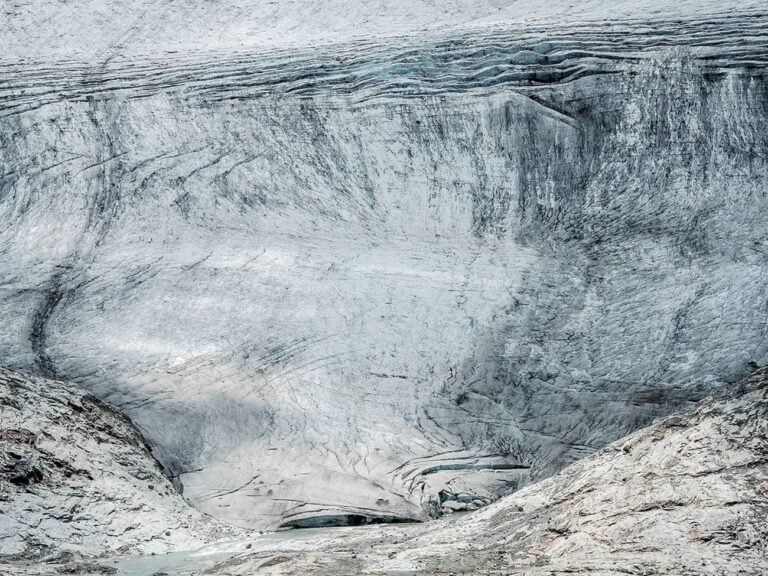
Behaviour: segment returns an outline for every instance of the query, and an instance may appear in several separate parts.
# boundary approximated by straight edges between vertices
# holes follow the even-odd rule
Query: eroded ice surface
[[[131,415],[199,510],[250,527],[426,518],[448,508],[475,507],[551,473],[662,415],[723,386],[766,359],[766,165],[768,137],[765,26],[761,2],[587,3],[452,3],[364,4],[342,11],[330,1],[309,12],[285,1],[264,12],[262,3],[185,4],[103,3],[73,7],[43,1],[5,11],[0,89],[0,360],[3,364],[75,380]],[[336,38],[321,48],[307,45]]]

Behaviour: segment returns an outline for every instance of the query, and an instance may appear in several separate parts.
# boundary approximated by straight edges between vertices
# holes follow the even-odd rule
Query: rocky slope
[[[369,529],[317,541],[312,550],[281,549],[236,555],[205,573],[233,576],[257,573],[332,575],[371,574],[383,575],[436,574],[540,575],[585,574],[604,576],[633,575],[758,575],[768,573],[768,528],[764,522],[768,511],[768,371],[763,368],[726,399],[704,401],[695,411],[666,418],[613,444],[552,477],[458,520],[436,521],[425,526]]]
[[[7,49],[0,55],[0,363],[77,382],[132,417],[195,507],[235,524],[264,527],[420,519],[449,510],[476,507],[557,470],[648,423],[724,387],[768,359],[766,284],[768,154],[767,17],[761,2],[582,2],[506,2],[496,23],[498,3],[442,3],[404,3],[391,13],[374,1],[369,27],[337,3],[278,2],[270,13],[262,2],[81,3],[37,2],[4,10]],[[282,43],[255,34],[273,24]],[[319,26],[341,11],[337,29]],[[413,8],[419,18],[395,16]]]
[[[187,504],[164,475],[142,437],[125,416],[73,384],[30,376],[0,368],[0,563],[16,560],[47,560],[61,563],[68,558],[121,553],[155,553],[198,547],[208,540],[231,533]]]

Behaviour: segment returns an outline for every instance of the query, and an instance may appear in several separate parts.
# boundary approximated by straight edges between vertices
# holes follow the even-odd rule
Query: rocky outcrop
[[[609,446],[552,477],[458,520],[442,520],[414,528],[374,529],[356,533],[340,532],[338,536],[316,541],[312,550],[281,549],[236,555],[205,574],[249,575],[271,555],[287,559],[269,573],[328,575],[369,574],[383,575],[432,574],[436,575],[487,574],[543,575],[586,574],[605,576],[634,575],[713,575],[728,574],[759,575],[768,572],[768,530],[765,520],[768,509],[768,370],[764,369],[738,385],[728,398],[705,401],[694,411],[668,417]]]
[[[122,413],[110,407],[74,384],[31,376],[6,369],[0,369],[0,573],[5,573],[1,562],[43,560],[66,565],[66,560],[84,556],[101,556],[111,554],[146,554],[198,547],[210,539],[233,533],[188,505],[165,476],[142,436]]]

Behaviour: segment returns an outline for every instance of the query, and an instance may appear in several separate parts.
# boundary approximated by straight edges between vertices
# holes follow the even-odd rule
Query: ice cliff
[[[78,382],[131,417],[194,506],[219,518],[252,528],[420,519],[448,510],[478,507],[535,479],[543,478],[661,416],[717,391],[768,360],[768,227],[768,88],[766,71],[768,14],[761,2],[581,2],[450,2],[380,3],[236,2],[207,3],[91,2],[77,5],[39,0],[4,8],[0,26],[0,108],[0,364]]]

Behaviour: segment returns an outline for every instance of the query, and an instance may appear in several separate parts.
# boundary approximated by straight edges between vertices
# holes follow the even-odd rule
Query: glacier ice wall
[[[0,360],[6,365],[77,380],[127,412],[156,447],[156,453],[196,507],[242,525],[267,526],[422,518],[442,510],[478,506],[534,478],[541,478],[669,411],[711,392],[768,360],[766,281],[768,246],[768,96],[764,14],[738,11],[726,16],[474,29],[445,35],[345,42],[319,49],[234,50],[114,56],[96,64],[81,59],[20,60],[2,64],[0,90]]]

